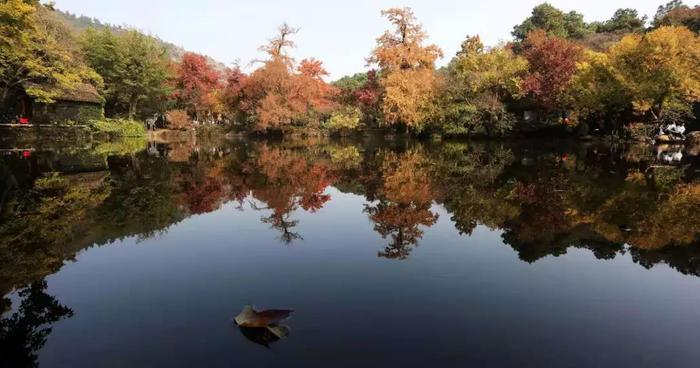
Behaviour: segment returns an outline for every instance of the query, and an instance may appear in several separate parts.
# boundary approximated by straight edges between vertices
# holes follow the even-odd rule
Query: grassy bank
[[[103,120],[91,121],[88,125],[91,131],[98,136],[107,136],[111,138],[120,137],[130,137],[135,138],[146,137],[146,130],[143,123],[136,121],[124,119],[105,119]]]

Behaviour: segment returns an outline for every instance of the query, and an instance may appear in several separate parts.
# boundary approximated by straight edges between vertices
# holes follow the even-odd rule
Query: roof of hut
[[[99,94],[94,86],[86,83],[78,84],[74,89],[63,89],[52,85],[31,83],[26,83],[22,86],[26,89],[30,87],[40,89],[47,92],[50,92],[55,95],[54,100],[59,101],[66,101],[102,104],[104,100]]]

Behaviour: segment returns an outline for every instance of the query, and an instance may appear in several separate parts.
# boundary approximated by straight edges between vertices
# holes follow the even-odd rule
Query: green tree
[[[596,32],[600,33],[613,32],[641,32],[645,30],[647,18],[646,16],[640,17],[637,10],[629,8],[622,9],[622,8],[616,11],[611,19],[596,25]]]
[[[342,135],[347,135],[356,130],[360,127],[360,123],[362,119],[362,113],[360,109],[355,107],[350,107],[333,112],[328,120],[321,126],[334,133]]]
[[[134,30],[116,34],[107,29],[101,31],[91,30],[86,31],[82,44],[87,62],[100,73],[105,83],[105,95],[107,102],[113,113],[126,112],[130,119],[137,115],[139,104],[148,101],[157,101],[164,98],[169,92],[168,81],[172,73],[170,62],[165,49],[152,38]]]
[[[657,28],[663,26],[684,26],[696,33],[700,33],[700,5],[697,5],[691,8],[679,0],[674,0],[663,6],[660,6],[654,18],[654,27]]]
[[[543,3],[534,8],[530,17],[529,17],[519,25],[515,26],[512,34],[518,42],[525,40],[528,34],[536,30],[543,30],[550,36],[554,36],[564,38],[581,39],[588,34],[592,32],[591,27],[583,20],[583,15],[577,12],[573,11],[566,13],[548,3]]]
[[[363,72],[364,73],[357,73],[351,76],[345,76],[330,84],[342,90],[346,90],[354,92],[360,89],[367,83],[368,79],[368,74]]]

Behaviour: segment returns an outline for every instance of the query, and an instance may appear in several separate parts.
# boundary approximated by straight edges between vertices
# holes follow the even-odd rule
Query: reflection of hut
[[[53,86],[25,83],[22,88],[15,92],[15,115],[32,123],[39,124],[62,123],[70,121],[78,123],[84,123],[90,120],[103,118],[103,99],[98,93],[94,86],[87,84],[79,84],[72,90],[63,90]],[[53,97],[54,103],[49,104],[38,102],[26,93],[28,88],[37,89],[55,96]]]

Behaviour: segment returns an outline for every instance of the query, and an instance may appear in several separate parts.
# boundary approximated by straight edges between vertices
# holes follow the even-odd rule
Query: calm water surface
[[[3,296],[0,338],[0,367],[205,367],[268,366],[336,367],[343,366],[612,366],[691,367],[700,365],[700,164],[686,151],[679,162],[676,148],[658,152],[653,147],[541,142],[450,142],[239,141],[216,145],[185,143],[142,148],[138,142],[3,152],[0,164],[2,210],[0,220],[0,292]],[[260,309],[281,308],[295,310],[285,324],[290,334],[280,339],[264,330],[240,329],[232,320],[249,303]]]

